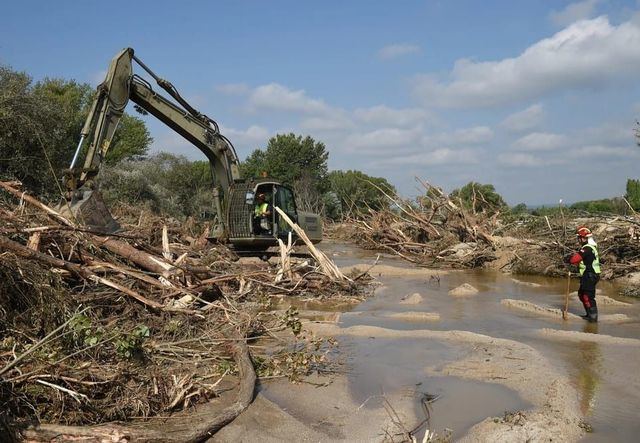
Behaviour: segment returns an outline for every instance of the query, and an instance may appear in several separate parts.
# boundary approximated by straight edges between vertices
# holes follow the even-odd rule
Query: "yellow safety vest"
[[[600,265],[599,256],[597,249],[594,245],[587,244],[582,247],[587,247],[591,248],[595,256],[594,260],[592,264],[593,269],[596,274],[600,274],[601,273],[601,269]],[[582,276],[586,270],[586,266],[584,260],[579,263],[579,274]]]
[[[255,216],[258,217],[262,215],[268,211],[268,203],[264,202],[266,203],[258,204],[257,204],[254,211],[255,211]]]

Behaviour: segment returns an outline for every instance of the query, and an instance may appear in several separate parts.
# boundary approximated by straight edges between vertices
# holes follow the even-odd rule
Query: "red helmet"
[[[586,227],[582,226],[584,227],[579,227],[577,230],[577,236],[583,238],[587,238],[592,236],[592,233],[590,229]]]

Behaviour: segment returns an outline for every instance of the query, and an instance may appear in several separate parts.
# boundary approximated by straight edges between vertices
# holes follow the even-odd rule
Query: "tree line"
[[[46,201],[54,201],[60,198],[63,171],[69,167],[95,92],[89,84],[58,78],[48,78],[35,82],[27,73],[14,70],[7,66],[0,66],[0,179],[18,179],[30,191]],[[189,161],[184,157],[162,152],[149,156],[149,149],[153,141],[144,121],[135,116],[124,113],[99,176],[101,189],[108,203],[144,204],[155,212],[179,217],[202,214],[211,203],[212,178],[209,164],[204,161]],[[240,166],[245,177],[258,177],[263,171],[293,188],[303,209],[319,211],[333,218],[379,209],[387,204],[378,188],[395,193],[394,187],[383,178],[369,176],[359,171],[328,171],[328,153],[324,144],[311,138],[293,134],[280,134],[271,138],[264,149],[255,149]]]
[[[68,168],[95,92],[90,85],[72,80],[48,78],[36,82],[26,73],[16,71],[6,66],[0,66],[0,179],[19,179],[27,189],[46,200],[57,200],[61,194],[61,180],[64,169]],[[101,188],[108,203],[125,203],[145,206],[158,213],[179,217],[200,215],[210,210],[212,183],[210,167],[206,161],[189,161],[184,157],[162,152],[149,156],[149,149],[153,141],[143,119],[124,113],[100,175]],[[396,195],[396,189],[385,178],[371,176],[357,170],[328,170],[329,153],[324,143],[311,137],[290,133],[277,135],[269,139],[265,147],[256,149],[241,163],[241,172],[246,179],[266,174],[293,188],[300,208],[320,213],[331,219],[363,216],[369,212],[394,208],[388,196]],[[510,208],[491,184],[483,184],[472,181],[450,193],[450,197],[474,213],[494,214],[498,212],[523,213],[541,213],[555,208],[529,208],[523,203]],[[628,179],[625,197],[575,203],[569,208],[591,212],[626,213],[630,207],[640,211],[640,180]],[[417,197],[416,205],[424,204],[430,200]]]

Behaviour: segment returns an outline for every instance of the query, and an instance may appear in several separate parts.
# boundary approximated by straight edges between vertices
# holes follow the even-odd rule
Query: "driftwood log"
[[[175,273],[178,269],[165,261],[137,249],[127,243],[103,236],[95,235],[88,235],[97,246],[103,247],[111,252],[120,256],[128,260],[149,271],[168,277]],[[0,182],[0,187],[11,194],[29,204],[43,211],[50,217],[56,221],[67,227],[78,229],[79,227],[75,224],[50,207],[37,200],[37,199],[15,188],[11,182]]]
[[[85,267],[57,258],[44,254],[24,246],[3,236],[0,236],[0,249],[11,251],[18,256],[24,258],[41,262],[48,265],[66,270],[82,278],[102,284],[118,290],[152,308],[160,309],[164,306],[143,296],[130,289],[95,274]]]

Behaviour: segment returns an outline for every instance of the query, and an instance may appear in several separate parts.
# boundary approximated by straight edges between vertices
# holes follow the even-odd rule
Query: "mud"
[[[247,436],[255,434],[256,440],[272,443],[290,441],[293,435],[297,441],[322,441],[326,435],[315,430],[300,421],[283,409],[266,398],[263,394],[258,394],[251,406],[250,410],[242,414],[235,420],[220,431],[209,441],[214,442],[232,442],[247,441]],[[257,435],[256,429],[260,429],[261,434]],[[259,414],[254,412],[260,410]]]
[[[490,417],[471,428],[462,441],[554,441],[561,438],[565,441],[577,441],[583,434],[580,415],[576,413],[578,404],[577,395],[566,378],[561,375],[534,348],[515,341],[495,338],[465,331],[444,331],[422,330],[401,331],[369,326],[354,326],[342,329],[335,325],[308,325],[317,334],[333,336],[340,335],[359,337],[392,338],[396,339],[417,338],[441,341],[457,345],[472,345],[466,348],[466,357],[443,366],[436,364],[425,367],[426,374],[452,376],[504,385],[519,393],[521,397],[536,406],[521,417],[519,425],[515,426],[507,419],[496,417]]]
[[[628,307],[633,304],[624,302],[617,300],[605,295],[597,294],[596,299],[598,306],[607,306]],[[576,291],[570,293],[570,300],[576,301],[578,292]]]
[[[387,317],[389,318],[407,321],[423,322],[428,321],[436,321],[440,320],[440,316],[438,313],[426,312],[420,312],[411,311],[407,312],[398,312],[386,314]]]
[[[372,266],[364,264],[341,266],[341,271],[345,274],[357,274],[368,270],[371,275],[375,277],[389,277],[396,276],[419,277],[424,277],[428,278],[448,274],[456,271],[450,271],[444,270],[413,267],[404,263],[398,263],[397,265],[379,264]]]
[[[469,296],[476,295],[479,291],[474,287],[467,283],[465,283],[449,291],[448,293],[450,296],[459,297]]]
[[[544,328],[539,331],[540,335],[545,338],[566,342],[591,342],[610,345],[618,345],[625,346],[640,347],[640,339],[617,337],[589,332],[566,331]]]
[[[407,296],[403,298],[400,302],[400,304],[411,305],[418,304],[422,302],[423,302],[424,298],[418,293],[414,293],[412,294]]]
[[[540,306],[528,301],[524,300],[503,299],[500,303],[511,308],[515,308],[527,312],[533,313],[537,315],[559,319],[563,319],[563,314],[562,309]],[[619,314],[613,314],[599,315],[598,321],[601,323],[616,323],[629,321],[630,317],[625,314],[617,313]],[[572,313],[566,313],[566,320],[584,322],[584,319],[577,315]]]
[[[532,287],[541,287],[542,285],[538,283],[522,281],[515,278],[511,278],[511,281],[517,284]]]
[[[505,306],[515,308],[538,315],[559,319],[563,319],[563,311],[558,308],[552,308],[540,306],[525,300],[504,299],[500,302]],[[576,320],[582,320],[578,315],[571,313],[566,314],[567,319]]]

